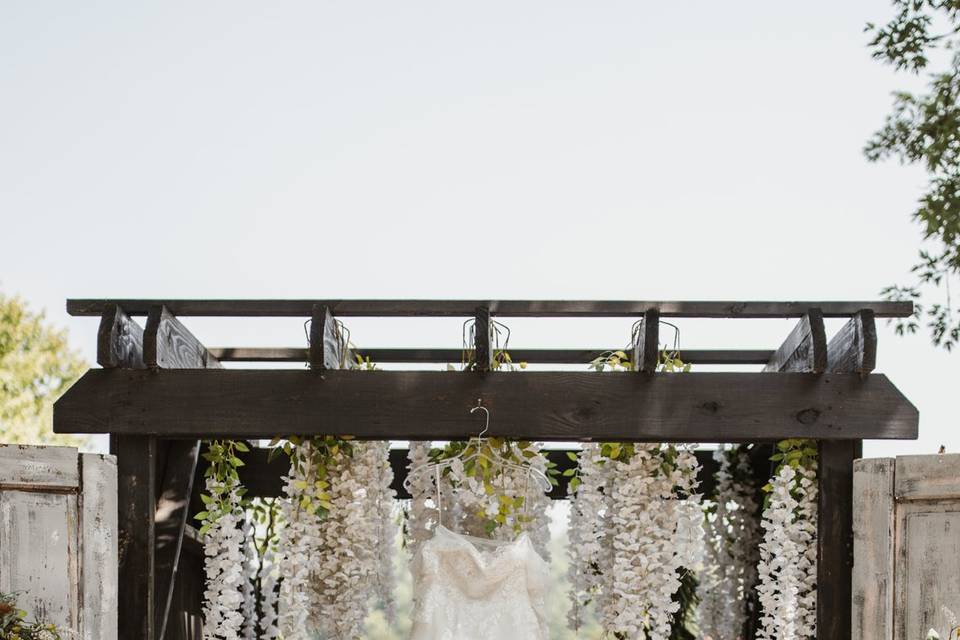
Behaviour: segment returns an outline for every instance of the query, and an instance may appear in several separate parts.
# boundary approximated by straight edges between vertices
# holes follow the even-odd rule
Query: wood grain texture
[[[314,305],[326,305],[336,317],[360,316],[383,317],[471,317],[477,307],[487,307],[495,317],[640,317],[650,308],[659,310],[661,317],[742,318],[774,318],[801,317],[811,308],[820,308],[825,317],[849,317],[865,308],[872,309],[877,317],[909,317],[913,312],[912,302],[866,301],[598,301],[576,300],[397,300],[329,299],[323,300],[259,299],[68,299],[67,313],[77,316],[101,315],[106,305],[115,303],[132,315],[147,315],[153,306],[162,305],[177,316],[298,317],[311,317]]]
[[[341,368],[343,360],[342,346],[339,339],[336,322],[327,305],[316,305],[313,310],[310,329],[309,363],[312,371],[322,372],[329,369],[333,370]]]
[[[76,493],[50,493],[38,491],[2,490],[0,494],[0,592],[17,593],[17,604],[33,616],[78,633],[80,629],[80,612],[78,540],[78,497]]]
[[[827,347],[827,370],[831,372],[852,372],[866,375],[876,368],[877,343],[877,334],[874,315],[870,309],[864,309],[855,314],[838,332],[830,341]]]
[[[823,311],[817,308],[811,308],[801,319],[782,344],[773,355],[763,371],[784,372],[798,372],[821,373],[826,370],[827,362],[827,354]]]
[[[97,354],[97,362],[104,368],[122,367],[127,368],[143,368],[143,330],[122,308],[115,304],[107,304],[104,309],[98,331]]]
[[[474,314],[474,336],[473,369],[479,372],[487,372],[491,370],[494,355],[491,343],[491,335],[493,327],[491,325],[491,316],[489,308],[480,306],[476,308]]]
[[[894,640],[911,640],[925,637],[930,628],[937,630],[942,638],[947,638],[950,628],[943,607],[949,608],[955,617],[960,600],[960,505],[955,501],[913,501],[898,504],[895,543],[896,570],[895,577]]]
[[[117,437],[118,511],[118,539],[119,577],[122,588],[119,593],[118,620],[118,634],[121,639],[156,640],[155,619],[156,598],[154,577],[155,573],[155,550],[156,469],[157,439],[146,435],[121,435]],[[132,370],[114,369],[101,371],[119,372]]]
[[[168,369],[209,368],[219,368],[220,364],[179,320],[164,306],[154,306],[149,313],[143,340],[143,358],[147,366]]]
[[[644,314],[639,326],[635,339],[633,358],[638,372],[651,373],[656,371],[659,363],[659,334],[660,314],[657,309],[648,309]]]
[[[374,347],[358,349],[358,353],[376,363],[460,363],[465,352],[461,349],[437,348],[386,348]],[[208,347],[209,352],[221,362],[296,362],[305,363],[309,361],[309,350],[301,347]],[[535,364],[586,364],[614,348],[600,349],[535,349],[510,347],[509,352],[513,361]],[[685,363],[719,365],[766,365],[773,354],[773,350],[733,350],[690,349],[680,351],[680,357]],[[472,350],[468,350],[468,356],[472,357]]]
[[[897,457],[895,496],[898,501],[923,500],[960,500],[960,454],[944,454],[942,455],[925,455],[901,456]]]
[[[82,480],[81,522],[80,527],[82,584],[82,603],[81,614],[82,636],[83,640],[117,640],[119,594],[118,590],[117,505],[117,465],[114,457],[95,454],[81,454],[80,461]]]
[[[120,433],[174,437],[271,437],[277,434],[347,434],[369,439],[452,439],[468,437],[473,426],[463,415],[480,397],[493,414],[491,434],[543,440],[625,440],[719,442],[780,440],[789,437],[828,439],[861,438],[916,438],[919,413],[883,375],[876,374],[863,379],[854,374],[805,375],[801,374],[725,373],[652,374],[645,377],[630,373],[492,372],[484,376],[458,372],[408,371],[330,371],[323,380],[307,371],[279,370],[143,370],[89,370],[54,406],[54,429],[61,433]]]
[[[0,487],[8,487],[23,490],[35,489],[43,490],[77,491],[80,485],[80,476],[77,463],[77,449],[72,447],[13,445],[0,444]]]
[[[819,442],[817,556],[817,640],[836,640],[850,637],[852,627],[851,616],[853,549],[852,517],[853,507],[853,463],[858,454],[859,443],[852,440],[824,441]]]
[[[894,585],[894,543],[895,509],[893,494],[895,462],[892,458],[858,459],[854,465],[853,491],[854,495],[853,524],[854,546],[854,568],[852,584],[852,637],[877,640],[893,640]]]

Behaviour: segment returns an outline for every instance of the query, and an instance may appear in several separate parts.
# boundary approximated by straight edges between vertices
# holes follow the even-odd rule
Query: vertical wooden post
[[[474,363],[476,371],[486,372],[491,370],[494,356],[491,344],[491,319],[489,307],[477,307],[475,311],[474,338]]]
[[[818,571],[817,630],[818,640],[851,639],[852,627],[853,538],[853,500],[854,460],[862,456],[862,440],[857,440],[819,441],[819,491],[818,498],[817,567]],[[866,310],[858,313],[831,339],[826,350],[826,370],[832,372],[869,374],[876,362],[876,334],[872,312]]]
[[[116,439],[118,483],[118,502],[119,600],[118,613],[119,639],[156,640],[155,619],[155,563],[154,559],[155,537],[154,529],[156,502],[156,438],[148,436],[120,436]]]
[[[659,362],[659,328],[660,314],[658,309],[653,308],[646,311],[640,323],[635,342],[633,358],[638,372],[651,373],[656,372]]]
[[[155,607],[154,570],[157,442],[155,438],[143,436],[110,436],[110,452],[117,456],[118,542],[118,578],[120,587],[118,595],[118,637],[122,639],[156,640],[154,620]],[[143,329],[116,305],[109,305],[103,312],[98,333],[97,362],[105,368],[118,368],[145,369],[143,349]]]

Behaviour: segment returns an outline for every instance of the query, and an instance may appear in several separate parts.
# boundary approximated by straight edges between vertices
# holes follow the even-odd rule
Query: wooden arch
[[[757,472],[766,474],[771,442],[796,437],[817,439],[820,447],[818,550],[818,638],[850,638],[852,550],[852,466],[865,438],[917,438],[918,411],[884,375],[874,373],[877,346],[876,319],[910,316],[912,304],[887,302],[766,302],[399,300],[68,300],[71,315],[99,317],[98,368],[89,370],[54,406],[54,430],[59,433],[110,433],[112,452],[118,456],[120,523],[120,638],[170,640],[201,637],[202,559],[189,517],[197,511],[200,441],[215,438],[253,439],[278,435],[347,435],[369,439],[462,439],[470,435],[463,411],[480,397],[498,414],[490,435],[549,441],[666,441],[754,443]],[[521,374],[492,371],[491,319],[511,317],[625,317],[640,320],[634,348],[637,373],[528,371]],[[336,333],[335,319],[358,316],[391,317],[453,316],[475,319],[474,369],[461,372],[399,370],[368,372],[338,370],[346,355]],[[660,318],[798,318],[797,325],[776,350],[682,350],[682,360],[696,364],[758,365],[762,372],[657,374]],[[309,348],[205,348],[179,320],[189,316],[244,317],[299,317],[312,319]],[[243,480],[252,495],[279,495],[284,462],[268,462],[263,449],[248,453]],[[360,350],[377,362],[427,363],[460,362],[460,349],[402,349],[387,347]],[[509,349],[513,359],[546,364],[585,364],[604,349]],[[222,368],[221,362],[303,362],[311,366],[303,370]],[[405,452],[392,452],[398,490],[405,470]],[[828,342],[823,318],[849,319]],[[702,455],[709,482],[712,462]],[[569,464],[561,451],[554,458],[560,465]],[[147,316],[143,328],[132,319]]]

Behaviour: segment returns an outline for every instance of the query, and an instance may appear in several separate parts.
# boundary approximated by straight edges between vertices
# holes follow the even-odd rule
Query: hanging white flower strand
[[[569,594],[571,606],[568,612],[568,627],[577,632],[583,624],[584,610],[598,594],[601,581],[599,567],[603,557],[604,527],[603,520],[606,507],[606,500],[602,489],[606,480],[605,469],[598,444],[590,443],[585,445],[575,457],[577,471],[568,484],[568,489],[571,496],[568,532],[569,541],[568,548],[569,563],[567,575],[571,586]]]
[[[760,627],[757,634],[758,640],[810,640],[816,637],[816,604],[817,557],[816,542],[817,520],[817,451],[815,442],[807,440],[788,440],[779,443],[779,453],[774,457],[781,463],[769,485],[768,503],[764,510],[763,519],[764,539],[760,546],[761,558],[758,568],[759,584],[757,588],[761,608]]]
[[[701,599],[698,611],[699,628],[702,634],[717,640],[738,640],[742,635],[748,616],[748,598],[756,583],[756,568],[759,558],[760,526],[756,496],[758,489],[752,479],[753,475],[747,447],[741,445],[726,449],[718,449],[713,456],[721,464],[715,476],[716,488],[713,500],[704,505],[706,561],[704,571],[700,574]]]
[[[203,535],[206,584],[204,596],[204,613],[203,636],[215,640],[238,640],[241,636],[244,619],[243,605],[245,585],[250,585],[245,570],[244,547],[247,541],[244,526],[244,489],[240,486],[238,468],[243,464],[237,456],[237,452],[245,452],[249,450],[243,442],[225,440],[206,442],[207,450],[202,456],[209,464],[205,473],[205,493],[200,495],[206,509],[195,516],[202,524],[199,532]]]

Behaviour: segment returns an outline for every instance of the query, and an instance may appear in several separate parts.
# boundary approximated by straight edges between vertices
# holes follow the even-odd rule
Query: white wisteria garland
[[[760,624],[757,634],[758,640],[811,640],[816,638],[817,578],[817,451],[815,442],[805,440],[790,440],[779,443],[780,452],[774,457],[781,463],[767,488],[769,492],[768,501],[763,513],[762,527],[765,533],[760,548],[761,557],[758,567],[759,583],[757,589],[761,609]]]
[[[739,445],[729,448],[716,450],[714,457],[719,463],[719,468],[715,475],[716,487],[712,500],[705,502],[705,566],[700,575],[701,597],[698,612],[698,623],[701,634],[716,640],[740,640],[749,614],[749,596],[756,583],[760,526],[756,496],[759,488],[753,480],[753,473],[747,446]]]
[[[570,538],[571,567],[569,571],[572,587],[568,624],[576,631],[583,617],[582,609],[593,601],[603,630],[618,638],[666,640],[670,637],[673,618],[680,605],[673,597],[681,587],[681,571],[698,568],[702,551],[702,519],[696,487],[699,465],[691,445],[605,443],[586,446],[580,455],[571,509]]]

